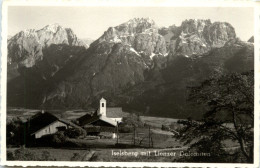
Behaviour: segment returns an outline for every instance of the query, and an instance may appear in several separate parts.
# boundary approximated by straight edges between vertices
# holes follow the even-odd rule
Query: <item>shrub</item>
[[[64,135],[70,138],[78,138],[80,136],[84,135],[82,130],[81,130],[77,128],[70,128],[66,130],[65,129]]]
[[[170,131],[170,127],[166,125],[162,125],[161,130]]]
[[[121,133],[128,133],[133,132],[133,128],[129,126],[119,126],[118,130],[120,134]]]
[[[169,127],[173,130],[177,131],[181,131],[180,130],[182,127],[182,125],[177,122],[172,122]]]
[[[63,132],[57,132],[57,133],[53,135],[52,140],[52,142],[54,146],[60,146],[66,141],[66,137],[65,137]]]
[[[19,117],[15,118],[13,118],[13,119],[7,122],[7,128],[6,133],[7,141],[7,145],[10,145],[19,146],[23,144],[24,132],[24,127],[23,123]]]
[[[154,127],[149,124],[145,123],[144,122],[144,127],[146,128],[150,128],[148,127],[152,128]]]
[[[131,126],[140,127],[144,127],[144,124],[139,116],[135,114],[131,114],[126,117],[123,117],[121,125],[124,126]]]

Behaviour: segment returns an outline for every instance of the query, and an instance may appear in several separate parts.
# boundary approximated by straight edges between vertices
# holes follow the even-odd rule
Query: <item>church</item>
[[[78,121],[79,125],[83,127],[91,125],[95,126],[112,127],[116,127],[118,123],[122,122],[122,118],[128,116],[128,113],[124,112],[123,112],[121,107],[107,107],[107,101],[103,98],[100,99],[100,100],[98,109],[92,113],[88,113],[85,115],[79,118]]]

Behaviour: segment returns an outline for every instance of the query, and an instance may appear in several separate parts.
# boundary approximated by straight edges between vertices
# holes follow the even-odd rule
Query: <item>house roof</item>
[[[47,112],[41,113],[43,112],[40,112],[36,114],[30,118],[28,120],[26,123],[29,133],[31,134],[54,122],[58,120],[58,118],[52,114],[51,114]]]
[[[87,120],[85,121],[83,125],[91,124],[99,120],[100,120],[109,124],[113,126],[116,126],[117,124],[117,122],[111,119],[106,117],[106,116],[99,115],[95,115],[93,116]]]
[[[87,124],[87,123],[92,117],[96,116],[96,112],[97,110],[93,111],[90,111],[86,112],[86,114],[81,117],[77,119],[79,123],[79,125],[83,125]]]
[[[120,118],[128,116],[128,113],[124,112],[123,112],[121,107],[107,107],[106,110],[106,116],[109,118]]]
[[[64,123],[72,127],[77,128],[81,130],[84,130],[85,131],[83,128],[67,120],[63,119],[58,119],[59,121]]]

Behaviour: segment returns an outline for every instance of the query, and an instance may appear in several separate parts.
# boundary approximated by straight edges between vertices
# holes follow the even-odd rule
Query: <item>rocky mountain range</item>
[[[72,30],[56,24],[47,26],[39,30],[29,30],[20,32],[8,40],[8,106],[18,107],[55,109],[69,108],[73,109],[97,107],[99,97],[105,97],[108,101],[110,106],[122,106],[125,111],[136,112],[146,115],[165,116],[180,118],[197,117],[201,115],[200,109],[193,109],[187,100],[187,87],[196,85],[213,75],[234,72],[242,72],[254,69],[254,46],[253,41],[243,42],[236,35],[235,30],[229,23],[221,22],[212,22],[208,20],[184,20],[180,26],[158,27],[152,19],[146,18],[135,18],[115,27],[108,28],[103,35],[88,46],[74,34]]]

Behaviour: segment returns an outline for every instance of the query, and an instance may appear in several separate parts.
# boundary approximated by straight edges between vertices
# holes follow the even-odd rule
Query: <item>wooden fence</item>
[[[117,129],[117,144],[129,145],[139,147],[153,147],[154,143],[153,141],[151,129],[150,127],[144,128],[134,127],[134,126],[129,129],[129,132],[125,132],[123,133],[118,130],[118,126]]]

